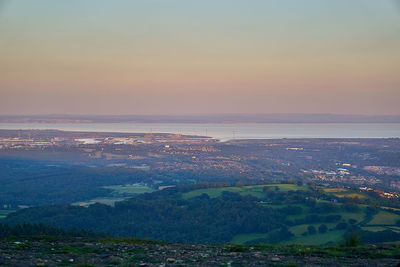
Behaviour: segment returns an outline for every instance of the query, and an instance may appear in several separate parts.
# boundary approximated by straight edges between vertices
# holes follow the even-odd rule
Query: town
[[[144,134],[126,133],[107,133],[58,131],[54,130],[0,130],[0,158],[12,157],[22,159],[32,159],[43,160],[57,164],[62,164],[130,169],[139,169],[145,171],[208,171],[207,175],[213,172],[234,178],[256,181],[275,182],[286,180],[298,180],[325,184],[374,188],[383,192],[381,197],[394,197],[400,189],[400,164],[399,160],[400,146],[400,139],[297,139],[233,140],[223,142],[207,136],[192,136],[177,134],[149,133]]]

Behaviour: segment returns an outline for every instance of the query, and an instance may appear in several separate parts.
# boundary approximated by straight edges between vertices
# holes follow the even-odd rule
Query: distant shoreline
[[[187,136],[206,136],[223,141],[239,139],[280,139],[284,138],[288,139],[319,138],[400,138],[400,123],[252,123],[250,122],[244,123],[140,123],[36,123],[0,123],[0,129],[9,130],[55,130],[79,132],[100,132],[154,134],[158,133],[173,134],[179,134]]]

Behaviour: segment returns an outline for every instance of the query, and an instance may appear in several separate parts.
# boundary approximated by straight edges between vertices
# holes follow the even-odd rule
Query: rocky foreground
[[[170,244],[134,239],[86,239],[78,238],[63,240],[56,238],[38,238],[32,239],[15,238],[0,240],[0,266],[323,266],[400,266],[400,246],[389,245],[381,246],[367,246],[351,248],[341,247],[286,246],[272,246],[266,245],[252,246],[226,245],[204,245]]]

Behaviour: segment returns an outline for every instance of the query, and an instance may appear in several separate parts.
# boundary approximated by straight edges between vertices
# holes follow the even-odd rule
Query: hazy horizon
[[[38,117],[43,116],[65,116],[69,117],[80,116],[92,116],[97,117],[106,116],[104,117],[111,116],[120,117],[129,116],[183,116],[181,117],[189,116],[236,116],[234,115],[243,116],[272,116],[289,115],[302,116],[300,115],[309,116],[349,116],[372,117],[387,117],[393,116],[395,117],[400,116],[400,114],[369,114],[353,113],[355,114],[347,113],[320,113],[316,112],[314,113],[292,112],[293,113],[283,112],[257,113],[245,112],[237,113],[239,112],[220,112],[218,113],[170,113],[166,114],[158,113],[114,113],[74,113],[28,113],[22,114],[14,113],[16,114],[8,113],[0,114],[0,116],[6,117],[8,116],[12,117],[13,116],[19,117],[26,116]]]
[[[171,124],[176,123],[198,124],[217,123],[217,124],[258,123],[341,123],[400,123],[400,115],[362,115],[340,114],[287,114],[282,113],[268,114],[226,114],[179,114],[175,115],[171,114],[145,115],[98,115],[100,114],[92,115],[83,114],[75,115],[62,114],[36,115],[0,115],[0,124],[4,124],[9,126],[17,124],[32,123],[86,123],[123,123],[167,123]]]
[[[399,0],[365,0],[331,1],[326,0],[216,1],[141,0],[137,1],[60,1],[38,0],[0,1],[0,114],[13,115],[53,114],[86,115],[104,114],[115,115],[142,115],[273,114],[290,114],[400,115],[400,17]]]

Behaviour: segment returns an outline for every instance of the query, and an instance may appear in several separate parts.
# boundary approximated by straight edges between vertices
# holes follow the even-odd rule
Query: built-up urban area
[[[385,198],[399,198],[400,182],[400,139],[299,139],[255,140],[234,140],[222,142],[211,137],[164,133],[115,133],[75,132],[52,130],[0,130],[0,157],[11,157],[42,160],[60,164],[135,169],[146,171],[207,171],[207,175],[222,175],[257,181],[278,182],[284,180],[300,180],[304,182],[313,182],[328,185],[356,186],[363,190],[374,190]]]

